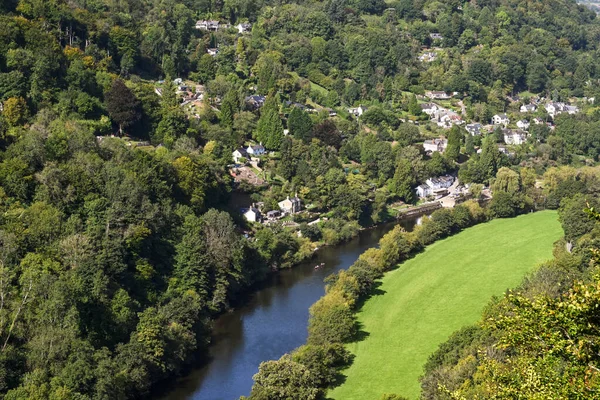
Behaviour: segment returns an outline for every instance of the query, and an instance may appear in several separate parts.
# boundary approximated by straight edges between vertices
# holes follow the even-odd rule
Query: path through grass
[[[552,244],[563,235],[556,212],[544,211],[508,219],[499,219],[470,228],[459,234],[431,245],[422,253],[404,263],[396,270],[386,274],[379,289],[386,293],[372,297],[366,303],[357,318],[368,335],[363,341],[351,344],[349,348],[356,357],[350,368],[343,373],[348,377],[343,385],[330,392],[328,397],[340,400],[379,400],[383,393],[395,393],[414,399],[418,398],[420,391],[418,379],[422,372],[422,368],[429,355],[456,330],[478,321],[484,307],[493,295],[501,295],[508,289],[518,286],[524,276],[540,263],[552,258]]]

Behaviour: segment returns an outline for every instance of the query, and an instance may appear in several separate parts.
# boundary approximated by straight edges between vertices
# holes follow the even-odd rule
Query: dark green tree
[[[140,119],[141,115],[140,105],[139,102],[133,93],[125,84],[122,80],[116,79],[109,90],[105,94],[106,108],[114,122],[118,124],[119,128],[119,134],[123,135],[123,129],[129,127]]]
[[[312,121],[309,115],[298,107],[293,107],[293,108],[288,118],[288,125],[289,133],[298,139],[303,140],[307,142],[311,140],[313,126]]]

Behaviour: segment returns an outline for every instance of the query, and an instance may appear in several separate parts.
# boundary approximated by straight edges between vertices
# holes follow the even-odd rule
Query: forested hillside
[[[460,171],[461,184],[478,183],[464,195],[478,197],[501,167],[526,166],[528,197],[500,196],[496,203],[499,216],[506,201],[509,213],[525,210],[548,199],[534,187],[535,176],[553,165],[595,163],[600,152],[599,114],[592,98],[600,98],[599,26],[593,12],[568,0],[483,0],[478,2],[415,0],[343,0],[282,2],[245,0],[0,0],[0,399],[121,399],[147,396],[152,384],[180,373],[186,365],[203,357],[213,316],[228,309],[239,294],[269,273],[309,257],[317,246],[339,242],[355,235],[359,229],[395,216],[398,210],[419,200],[414,188],[432,177]],[[487,124],[495,113],[515,113],[535,98],[578,104],[582,112],[551,116],[542,107],[527,116],[541,118],[524,143],[509,143],[498,129],[474,136],[459,124],[443,127],[430,121],[424,111],[426,92],[440,91],[453,98],[438,102],[468,120]],[[249,192],[263,213],[279,210],[278,201],[295,195],[307,210],[266,224],[244,220],[237,207],[228,205],[233,189]],[[447,135],[446,151],[425,151],[422,142]],[[258,153],[235,156],[234,150],[249,148]],[[563,195],[556,195],[551,206],[557,207]]]

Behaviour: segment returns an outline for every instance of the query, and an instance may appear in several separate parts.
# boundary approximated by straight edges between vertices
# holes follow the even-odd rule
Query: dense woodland
[[[490,216],[506,217],[541,206],[566,208],[563,197],[594,190],[579,172],[562,180],[559,165],[595,163],[600,153],[600,112],[587,102],[582,114],[557,116],[554,131],[544,126],[532,130],[531,139],[507,155],[498,150],[499,135],[472,138],[460,126],[450,129],[446,152],[426,155],[419,143],[441,131],[403,121],[425,119],[416,100],[427,90],[456,91],[470,119],[484,122],[497,112],[514,111],[506,96],[524,92],[566,102],[570,98],[600,97],[599,26],[594,13],[572,1],[483,0],[478,2],[417,0],[343,0],[282,2],[239,0],[0,0],[0,398],[11,399],[123,399],[147,396],[154,383],[172,377],[203,356],[210,336],[210,321],[270,271],[285,268],[311,255],[317,243],[334,243],[354,236],[360,228],[389,219],[392,202],[416,202],[414,187],[429,177],[455,171],[463,183],[474,183],[473,197],[479,197],[483,183],[498,193],[485,213],[475,205],[437,213],[421,230],[422,237],[395,232],[393,252],[355,267],[347,276],[353,298],[331,291],[333,311],[325,303],[312,309],[311,344],[285,362],[293,374],[315,380],[298,365],[322,370],[317,380],[308,382],[309,395],[289,398],[317,398],[334,379],[331,372],[348,361],[341,344],[353,334],[352,326],[333,335],[323,326],[335,316],[351,318],[350,307],[382,271],[424,245]],[[301,237],[285,227],[249,225],[228,204],[235,184],[228,168],[234,148],[261,141],[270,153],[261,161],[267,184],[258,188],[240,185],[271,210],[280,199],[297,192],[303,201],[330,218],[315,228],[299,218]],[[178,77],[205,88],[204,104],[193,113],[182,106],[174,80]],[[243,35],[232,27],[210,32],[194,28],[198,19],[253,23],[251,31]],[[425,46],[441,48],[439,58],[426,66],[416,58]],[[358,119],[349,115],[346,108],[366,103],[370,109]],[[258,110],[245,102],[248,95],[266,95],[265,104]],[[555,175],[543,190],[534,184],[545,173]],[[287,397],[254,390],[252,398],[270,399]],[[314,114],[289,105],[296,102],[314,107]],[[345,285],[342,274],[331,287]],[[573,242],[581,236],[575,228]]]

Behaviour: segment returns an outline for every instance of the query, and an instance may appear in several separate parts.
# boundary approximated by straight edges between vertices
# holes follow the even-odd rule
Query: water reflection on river
[[[250,296],[244,306],[215,320],[213,343],[210,348],[211,362],[177,382],[174,389],[163,399],[168,400],[231,400],[249,394],[253,382],[252,377],[258,370],[259,364],[263,361],[280,358],[284,354],[303,344],[307,337],[308,308],[324,294],[323,278],[336,271],[348,268],[366,249],[376,246],[381,236],[393,228],[395,224],[386,224],[361,232],[359,236],[351,241],[334,247],[325,247],[319,250],[313,259],[292,269],[273,274],[261,288]],[[407,230],[411,230],[417,220],[400,222]],[[314,266],[324,262],[324,267],[315,270]]]

